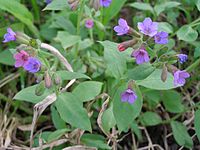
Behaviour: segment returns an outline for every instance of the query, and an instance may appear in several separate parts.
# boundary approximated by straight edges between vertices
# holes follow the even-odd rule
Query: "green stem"
[[[82,25],[80,25],[83,12],[84,8],[85,0],[82,0],[80,5],[80,9],[78,14],[77,27],[77,34],[79,37],[80,33],[80,26]],[[76,48],[76,54],[78,57],[78,55],[79,41],[76,45],[75,50]]]

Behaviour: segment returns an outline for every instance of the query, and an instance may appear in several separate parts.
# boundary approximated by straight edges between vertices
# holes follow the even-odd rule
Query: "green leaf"
[[[39,34],[39,33],[36,27],[34,26],[33,21],[33,17],[32,15],[25,6],[19,3],[18,1],[14,0],[4,1],[6,0],[0,0],[0,9],[1,9],[10,13],[26,25],[27,25],[27,26],[33,34],[35,34],[38,38]]]
[[[117,44],[109,41],[103,41],[105,42],[100,42],[104,47],[104,57],[106,65],[106,71],[109,76],[112,76],[118,79],[123,76],[123,75],[127,68],[126,62],[126,58],[117,50]]]
[[[96,134],[83,134],[85,135],[81,136],[81,142],[88,146],[95,147],[101,149],[111,149],[111,147],[106,144],[106,140],[103,136]]]
[[[87,79],[91,79],[91,78],[84,74],[76,72],[64,71],[65,70],[61,71],[58,71],[56,72],[59,77],[63,80],[67,80],[78,79],[82,78]]]
[[[104,130],[109,133],[110,129],[116,125],[116,123],[113,112],[113,104],[111,101],[110,106],[107,110],[105,110],[102,116],[102,125]]]
[[[183,112],[184,108],[184,106],[185,105],[181,104],[181,96],[178,92],[174,91],[170,90],[172,91],[163,91],[162,94],[162,100],[165,107],[167,111],[174,113],[178,113]]]
[[[178,30],[177,35],[179,40],[182,40],[188,42],[192,42],[196,40],[198,36],[198,32],[192,28],[192,27],[188,25],[185,25],[183,26]]]
[[[63,10],[67,8],[68,7],[69,7],[67,2],[65,1],[67,0],[53,0],[51,3],[46,6],[43,10]]]
[[[195,114],[194,123],[195,131],[200,142],[200,109],[199,109],[197,110],[196,110]]]
[[[196,3],[197,8],[200,12],[200,0],[197,0]]]
[[[195,58],[200,57],[200,47],[196,47],[194,52],[194,56]]]
[[[59,113],[62,119],[73,126],[81,129],[86,130],[91,132],[91,125],[87,112],[83,107],[81,100],[80,100],[75,96],[71,93],[70,93],[66,92],[68,93],[63,93],[59,94],[57,99],[55,103],[57,110]]]
[[[170,2],[165,2],[161,4],[155,5],[154,9],[157,15],[157,16],[162,12],[168,9],[176,7],[180,5],[181,3],[173,1],[168,1]]]
[[[51,115],[52,121],[56,129],[63,129],[67,127],[65,122],[63,121],[65,120],[62,120],[59,114],[54,105],[51,105]]]
[[[19,100],[21,101],[25,101],[35,103],[37,103],[41,101],[46,97],[51,94],[50,90],[45,90],[44,94],[40,96],[35,95],[35,90],[37,86],[38,85],[33,85],[35,86],[31,86],[23,89],[15,95],[13,99]]]
[[[108,8],[104,8],[103,11],[103,15],[104,13],[103,20],[104,18],[103,23],[104,25],[108,23],[113,17],[115,17],[124,5],[127,0],[121,0],[119,1],[113,0],[111,4]]]
[[[143,80],[140,80],[136,81],[137,84],[143,86],[147,88],[158,90],[167,90],[171,89],[176,88],[174,85],[173,81],[173,77],[172,74],[168,73],[168,76],[166,81],[164,83],[161,79],[161,77],[162,69],[156,69],[153,73]]]
[[[50,26],[48,27],[50,28],[63,29],[69,33],[72,34],[76,34],[76,29],[72,22],[70,21],[68,13],[64,12],[59,14],[53,15],[55,16],[51,19],[53,20],[54,18],[54,20]]]
[[[162,120],[159,115],[153,112],[145,112],[144,114],[140,115],[139,119],[141,123],[145,126],[154,126],[159,124],[163,121]]]
[[[173,33],[173,28],[169,23],[165,22],[159,22],[158,27],[158,31],[164,31],[168,33]]]
[[[176,121],[172,121],[171,124],[173,135],[177,143],[181,146],[183,146],[187,148],[191,148],[193,147],[193,143],[192,139],[189,134],[188,135],[187,128],[181,123]]]
[[[0,59],[1,57],[0,62],[1,64],[13,66],[15,61],[14,60],[12,53],[8,50],[3,50],[5,51],[0,52]]]
[[[59,31],[56,38],[55,39],[56,41],[61,42],[62,47],[65,49],[66,49],[74,45],[79,42],[80,42],[81,39],[80,36],[75,35],[71,35],[67,32],[63,31]]]
[[[141,92],[145,95],[146,99],[147,102],[149,107],[153,109],[157,107],[159,103],[161,98],[160,91],[156,90],[152,90],[148,89],[145,93],[145,90],[143,93],[143,91]]]
[[[135,3],[131,3],[130,6],[140,10],[151,11],[153,14],[154,11],[152,7],[149,3],[137,2],[133,2]]]
[[[119,131],[123,131],[127,129],[136,117],[140,114],[143,102],[142,95],[138,86],[135,86],[137,87],[133,90],[136,92],[137,97],[138,97],[134,103],[135,104],[130,104],[127,102],[122,102],[121,99],[121,93],[125,91],[127,87],[127,84],[124,84],[120,86],[119,87],[115,92],[114,96],[113,97],[113,111],[114,115]]]
[[[51,141],[57,140],[67,132],[71,130],[67,129],[60,129],[58,130],[57,130],[49,134],[47,140],[49,142],[53,142]]]
[[[80,101],[84,102],[89,101],[93,99],[101,93],[102,85],[104,85],[100,82],[92,81],[87,81],[80,83],[73,91],[72,93],[78,97]]]
[[[147,63],[139,65],[132,69],[128,70],[128,78],[134,80],[142,80],[149,76],[155,69],[151,64]]]

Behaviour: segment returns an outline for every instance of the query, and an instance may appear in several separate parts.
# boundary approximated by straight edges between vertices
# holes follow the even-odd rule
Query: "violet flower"
[[[94,23],[92,19],[89,19],[85,21],[85,26],[86,28],[91,29],[94,25]]]
[[[188,57],[186,54],[178,54],[179,62],[182,64],[187,61]]]
[[[168,33],[163,31],[159,32],[154,36],[155,43],[160,44],[167,44],[168,42]]]
[[[15,62],[15,66],[16,68],[21,67],[23,67],[28,60],[29,56],[29,55],[26,51],[22,50],[18,53],[14,54],[14,58],[16,61]]]
[[[184,71],[178,70],[174,72],[174,86],[183,86],[185,84],[186,80],[185,79],[190,77],[190,74],[187,72],[183,70]]]
[[[7,28],[7,32],[4,36],[4,40],[3,43],[5,43],[11,41],[15,41],[16,39],[16,34],[11,28]]]
[[[118,33],[116,34],[120,36],[126,34],[129,32],[129,27],[126,21],[127,20],[125,20],[121,18],[118,20],[118,24],[120,25],[114,27],[114,31]]]
[[[123,102],[127,102],[131,104],[133,104],[137,98],[137,97],[136,93],[131,89],[129,88],[121,94],[121,101]]]
[[[136,59],[136,63],[138,64],[142,64],[146,62],[149,62],[150,59],[148,54],[146,50],[144,49],[146,48],[140,48],[139,50],[133,51],[132,55],[130,55]]]
[[[109,7],[112,1],[113,0],[100,0],[100,5],[104,7]]]
[[[33,57],[29,57],[28,61],[25,63],[24,68],[26,70],[32,73],[35,73],[39,71],[41,67],[41,63],[37,58]]]
[[[152,22],[151,18],[144,18],[146,19],[142,22],[139,22],[138,24],[138,28],[140,31],[142,33],[151,37],[152,37],[157,34],[158,27],[158,23],[156,22]]]

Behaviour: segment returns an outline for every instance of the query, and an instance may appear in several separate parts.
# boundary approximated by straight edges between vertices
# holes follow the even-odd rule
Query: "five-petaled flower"
[[[28,60],[29,56],[29,55],[26,51],[22,50],[21,51],[15,54],[14,53],[15,65],[16,68],[21,67],[23,67]]]
[[[135,92],[130,88],[129,88],[121,94],[121,101],[123,102],[127,102],[131,104],[133,104],[137,98],[137,96]]]
[[[179,62],[182,64],[187,61],[188,57],[186,54],[178,54]]]
[[[94,25],[94,23],[92,19],[87,19],[85,22],[85,27],[89,29],[91,29]]]
[[[190,77],[190,74],[187,72],[183,70],[184,71],[178,70],[174,72],[174,86],[183,86],[185,84],[186,80],[185,79]]]
[[[100,0],[100,5],[104,7],[109,7],[112,1],[113,0]]]
[[[4,36],[4,40],[3,43],[5,43],[11,41],[15,41],[16,39],[16,34],[11,28],[7,28],[7,32]]]
[[[138,64],[142,64],[146,62],[149,62],[150,59],[148,53],[145,49],[146,48],[142,47],[141,48],[135,51],[134,50],[131,56],[135,58],[136,59],[136,63]]]
[[[127,20],[125,20],[121,18],[118,20],[118,24],[120,25],[114,27],[114,31],[117,32],[117,35],[122,36],[120,35],[128,34],[129,30],[129,27],[126,21]]]
[[[159,32],[154,36],[155,43],[160,44],[167,44],[168,42],[168,33],[163,31]]]
[[[138,28],[140,31],[142,33],[151,37],[155,36],[156,35],[158,31],[157,32],[158,28],[158,23],[156,22],[152,22],[151,18],[145,18],[143,22],[139,22],[138,24]]]
[[[41,65],[41,63],[37,58],[33,57],[29,57],[28,61],[25,63],[24,68],[26,70],[32,73],[36,73],[36,72],[40,71]]]

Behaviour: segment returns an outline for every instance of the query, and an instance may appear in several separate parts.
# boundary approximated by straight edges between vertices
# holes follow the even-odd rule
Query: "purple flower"
[[[16,68],[21,67],[23,67],[28,60],[29,56],[29,55],[26,51],[22,50],[18,53],[14,54],[14,58],[16,61],[15,62],[15,66]]]
[[[126,21],[127,20],[125,20],[121,18],[118,20],[118,24],[120,25],[114,27],[114,31],[118,33],[116,34],[120,36],[126,34],[129,32],[129,27]]]
[[[177,86],[183,86],[185,84],[186,80],[185,79],[190,77],[190,74],[187,72],[183,70],[184,71],[178,70],[174,72],[174,85]]]
[[[7,28],[7,32],[4,36],[4,40],[3,43],[5,43],[11,41],[15,41],[16,39],[16,34],[11,28]]]
[[[179,62],[182,64],[187,61],[188,57],[186,54],[178,54]]]
[[[49,4],[53,1],[51,0],[46,0],[46,3]]]
[[[137,65],[138,64],[142,64],[146,62],[149,62],[150,59],[148,54],[146,50],[144,49],[146,48],[140,48],[139,50],[133,51],[132,55],[130,56],[135,57]]]
[[[109,7],[112,1],[113,0],[100,0],[100,5],[104,7]]]
[[[133,104],[137,98],[137,97],[136,93],[131,89],[129,88],[121,94],[121,101],[123,102],[127,102],[131,104]]]
[[[167,44],[168,42],[168,33],[166,32],[160,31],[162,32],[158,32],[154,37],[155,43],[160,44]]]
[[[28,61],[25,63],[24,68],[26,70],[32,73],[35,73],[39,71],[41,67],[41,63],[37,58],[33,57],[29,57]]]
[[[158,27],[158,23],[156,22],[152,22],[151,18],[144,18],[146,19],[142,22],[139,22],[138,24],[138,28],[140,31],[142,33],[151,37],[152,37],[157,34]]]
[[[85,21],[85,27],[91,29],[94,25],[94,23],[92,19],[89,19]]]

